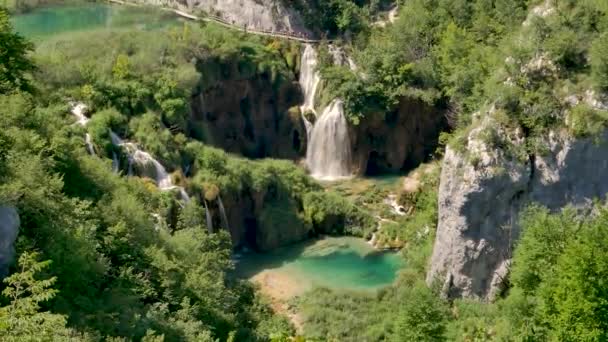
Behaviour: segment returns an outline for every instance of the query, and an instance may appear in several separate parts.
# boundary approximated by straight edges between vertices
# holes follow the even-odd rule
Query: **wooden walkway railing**
[[[173,8],[161,7],[161,10],[170,11],[181,17],[191,20],[211,22],[221,25],[227,28],[236,30],[252,34],[273,37],[297,41],[304,43],[315,44],[321,42],[321,39],[315,39],[299,35],[293,32],[281,32],[262,30],[248,28],[231,23],[222,18],[216,16],[210,15],[201,16],[201,17]],[[123,5],[133,5],[137,7],[138,3],[128,2],[120,0],[107,0],[110,2]]]

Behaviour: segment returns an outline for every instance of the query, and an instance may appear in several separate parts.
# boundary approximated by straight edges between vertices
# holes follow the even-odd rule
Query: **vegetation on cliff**
[[[168,32],[125,31],[95,32],[65,36],[43,42],[29,55],[30,45],[12,32],[5,10],[0,10],[0,49],[11,57],[0,61],[0,69],[15,76],[3,78],[0,100],[0,203],[16,207],[22,220],[16,250],[19,260],[2,286],[4,296],[0,300],[0,334],[2,340],[114,340],[262,341],[294,334],[286,319],[274,315],[248,283],[230,279],[232,244],[225,229],[209,235],[202,201],[214,200],[218,193],[236,196],[246,190],[265,193],[271,207],[278,199],[292,205],[287,209],[298,221],[305,193],[320,189],[293,162],[272,160],[252,161],[234,157],[189,137],[190,95],[211,80],[200,75],[215,68],[196,69],[210,59],[217,61],[237,59],[244,70],[292,79],[294,64],[281,56],[281,46],[258,38],[243,40],[210,26],[200,28],[189,24]],[[158,158],[173,173],[173,182],[186,187],[193,200],[180,204],[174,191],[160,191],[151,179],[125,176],[129,157],[110,140],[109,129],[126,139],[131,140]],[[69,101],[85,101],[91,118],[85,128],[74,124]],[[90,155],[84,147],[85,131],[90,134],[96,155]],[[119,154],[119,174],[111,170],[112,153]],[[270,212],[260,219],[277,222]],[[14,60],[24,68],[11,68]]]
[[[285,318],[276,316],[250,285],[226,276],[232,268],[230,236],[223,230],[209,235],[203,204],[222,195],[237,197],[252,193],[263,196],[259,224],[278,230],[279,222],[305,227],[309,233],[349,234],[369,237],[376,224],[372,206],[384,198],[373,191],[354,201],[322,189],[292,162],[272,160],[251,161],[233,156],[195,139],[197,127],[191,124],[191,95],[229,77],[267,77],[273,86],[294,81],[298,70],[298,48],[294,44],[227,31],[213,26],[186,25],[168,32],[94,32],[46,41],[32,55],[30,44],[11,32],[7,14],[0,9],[0,52],[13,54],[0,62],[0,203],[17,207],[22,223],[16,250],[19,258],[2,286],[0,301],[0,337],[9,340],[100,340],[281,341],[295,333]],[[298,6],[309,6],[307,20],[333,35],[350,33],[358,70],[322,63],[321,70],[329,95],[344,98],[351,119],[363,120],[372,113],[386,113],[405,97],[415,97],[458,114],[452,147],[457,148],[479,109],[495,104],[493,113],[500,122],[535,139],[551,129],[565,128],[577,136],[595,135],[604,129],[607,113],[584,101],[570,107],[566,98],[573,94],[582,97],[592,89],[598,96],[607,90],[608,8],[603,0],[570,1],[482,0],[470,1],[404,0],[397,22],[382,29],[368,25],[378,1],[300,2]],[[374,295],[317,289],[295,302],[305,319],[304,334],[312,340],[428,341],[523,340],[598,341],[607,340],[606,289],[608,211],[599,203],[587,217],[570,208],[554,214],[534,206],[522,218],[523,235],[515,251],[509,284],[494,303],[444,299],[439,296],[441,284],[426,285],[425,279],[438,213],[436,205],[439,167],[424,175],[417,190],[404,192],[399,200],[409,214],[382,228],[381,238],[401,241],[407,264],[396,284]],[[173,172],[173,181],[187,189],[194,199],[187,204],[178,202],[175,192],[161,192],[150,179],[121,176],[128,171],[128,156],[111,142],[109,130],[141,146]],[[67,106],[71,99],[86,102],[93,117],[85,128],[74,125]],[[83,146],[85,130],[90,136],[98,156],[90,156]],[[531,139],[523,154],[538,152],[539,140]],[[113,173],[110,166],[113,153],[118,154],[120,173]],[[488,140],[501,149],[501,138],[488,133]]]

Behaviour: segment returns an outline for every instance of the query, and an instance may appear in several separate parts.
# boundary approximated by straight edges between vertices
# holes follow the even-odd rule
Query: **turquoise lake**
[[[396,279],[397,273],[403,264],[402,258],[398,253],[376,251],[362,239],[347,237],[329,237],[324,239],[292,245],[266,254],[248,253],[241,255],[237,263],[237,273],[243,277],[255,279],[261,272],[270,272],[283,277],[288,277],[292,280],[286,283],[301,287],[305,290],[318,286],[336,289],[355,290],[374,290],[391,284]]]
[[[14,16],[12,22],[15,30],[21,34],[31,39],[42,39],[63,34],[96,30],[136,29],[141,30],[152,30],[179,25],[182,20],[173,13],[155,8],[92,2],[79,4],[57,5],[37,8],[28,13]]]

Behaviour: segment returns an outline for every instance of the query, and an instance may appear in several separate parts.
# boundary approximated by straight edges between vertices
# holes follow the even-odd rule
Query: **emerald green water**
[[[389,285],[395,280],[397,272],[402,265],[402,259],[399,253],[374,251],[364,240],[356,238],[343,237],[341,238],[327,238],[311,242],[298,244],[280,249],[267,254],[256,254],[252,253],[243,255],[237,263],[237,274],[247,278],[252,278],[261,272],[265,271],[289,277],[304,290],[317,286],[321,286],[336,289],[359,290],[370,290]]]
[[[135,29],[142,30],[152,30],[179,24],[180,19],[173,13],[153,8],[145,7],[118,5],[103,3],[84,2],[80,4],[58,5],[37,8],[27,14],[17,15],[12,18],[14,29],[21,34],[31,39],[43,39],[61,34],[97,30]]]

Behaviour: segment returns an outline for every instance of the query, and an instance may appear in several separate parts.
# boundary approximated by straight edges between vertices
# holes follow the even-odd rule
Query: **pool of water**
[[[62,5],[55,5],[37,8],[30,12],[12,17],[12,24],[17,32],[31,39],[38,40],[66,33],[105,29],[109,30],[126,29],[153,30],[180,24],[181,19],[173,13],[150,7],[129,6],[95,2],[84,2],[79,4],[73,3]]]
[[[266,254],[247,253],[238,258],[236,272],[239,276],[256,280],[261,280],[257,275],[266,274],[267,282],[279,282],[287,278],[280,286],[294,286],[298,288],[293,291],[284,290],[297,293],[318,286],[328,287],[335,289],[358,290],[373,290],[389,285],[395,280],[397,272],[403,264],[401,256],[397,253],[376,251],[362,239],[347,237],[339,238],[326,238],[310,242],[292,245]]]

